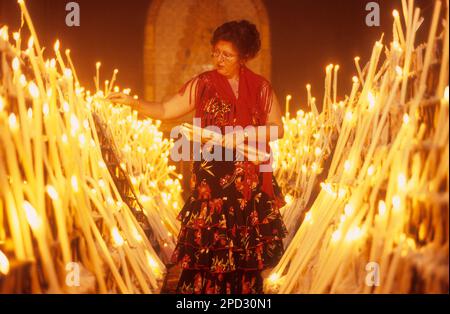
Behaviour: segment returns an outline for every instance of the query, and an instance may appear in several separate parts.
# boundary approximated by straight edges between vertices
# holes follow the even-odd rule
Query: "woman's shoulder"
[[[216,70],[214,69],[210,70],[207,70],[200,73],[195,76],[194,77],[194,78],[199,79],[210,79],[214,74],[215,76]]]
[[[271,87],[271,83],[269,79],[268,79],[264,76],[258,73],[257,73],[250,69],[246,67],[245,66],[245,70],[250,77],[251,77],[260,84],[261,87],[266,88]]]

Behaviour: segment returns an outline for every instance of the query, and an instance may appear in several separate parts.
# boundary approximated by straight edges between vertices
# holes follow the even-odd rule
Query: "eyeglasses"
[[[216,50],[211,53],[211,55],[213,58],[220,59],[221,55],[223,57],[224,61],[229,62],[230,62],[237,57],[237,55],[233,55],[222,51],[222,52]]]

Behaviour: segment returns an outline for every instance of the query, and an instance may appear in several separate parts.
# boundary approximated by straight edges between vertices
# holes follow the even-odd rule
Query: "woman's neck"
[[[241,67],[239,67],[235,72],[230,74],[231,75],[224,75],[227,79],[231,81],[234,80],[238,80],[240,75]]]
[[[229,76],[226,76],[227,79],[231,81],[232,80],[238,80],[239,78],[239,71],[236,71],[235,73]]]

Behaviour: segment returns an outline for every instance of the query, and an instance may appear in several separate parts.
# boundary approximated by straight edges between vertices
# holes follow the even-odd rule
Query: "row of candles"
[[[139,120],[136,111],[132,112],[129,107],[113,105],[103,100],[103,93],[98,93],[91,101],[95,110],[104,121],[108,121],[108,126],[120,157],[122,169],[130,175],[131,183],[139,200],[154,235],[161,249],[160,257],[164,262],[168,262],[176,244],[175,239],[180,227],[179,222],[176,218],[183,202],[181,185],[182,175],[175,172],[175,166],[169,164],[169,152],[173,145],[173,139],[164,139],[162,133],[159,129],[161,122],[149,119]]]
[[[336,81],[332,81],[330,68],[338,69],[338,65],[329,65],[326,70],[327,94],[323,108],[320,114],[315,104],[315,98],[311,96],[310,85],[307,85],[309,107],[311,111],[306,113],[302,110],[298,111],[294,117],[290,117],[289,111],[283,118],[285,137],[271,144],[274,152],[274,161],[275,177],[285,196],[286,206],[280,209],[290,235],[284,239],[285,246],[289,243],[295,233],[305,209],[310,200],[314,195],[314,188],[318,186],[319,177],[323,176],[325,162],[328,158],[333,146],[332,139],[337,136],[339,124],[343,117],[344,109],[344,102],[329,104],[335,98],[328,97],[335,93],[332,86],[337,86]],[[291,99],[289,94],[286,98],[287,107]],[[331,108],[333,115],[325,113]],[[334,80],[338,80],[335,75]],[[326,116],[333,117],[327,119]]]
[[[103,160],[91,110],[93,105],[89,100],[89,93],[80,86],[68,49],[65,60],[60,52],[60,42],[54,45],[55,59],[45,60],[29,14],[24,1],[18,0],[20,7],[31,34],[27,48],[22,52],[20,33],[14,33],[15,44],[10,44],[7,26],[0,29],[0,47],[13,52],[13,58],[2,66],[4,77],[0,87],[0,231],[0,276],[7,275],[11,272],[11,260],[21,262],[32,262],[34,266],[30,269],[31,292],[69,292],[76,288],[66,285],[66,265],[76,262],[96,278],[93,287],[87,287],[82,277],[78,291],[137,293],[153,293],[159,291],[165,268],[130,209],[122,200]]]
[[[321,190],[304,217],[303,222],[295,234],[280,262],[273,270],[267,282],[267,291],[285,293],[405,293],[414,291],[413,275],[425,283],[422,292],[443,292],[442,287],[448,286],[448,266],[448,197],[449,155],[448,36],[449,32],[448,3],[445,18],[440,20],[441,2],[436,0],[424,56],[418,52],[415,41],[416,33],[423,21],[420,17],[420,9],[415,7],[413,0],[402,0],[405,32],[398,11],[393,12],[393,41],[388,47],[380,40],[375,43],[370,60],[362,71],[359,65],[359,58],[355,58],[358,75],[353,79],[354,85],[349,97],[340,103],[326,91],[323,111],[318,115],[326,121],[334,119],[339,126],[338,136],[326,181],[320,183]],[[431,74],[431,62],[441,64],[437,74],[439,79],[431,97],[425,94],[427,79]],[[310,138],[288,137],[284,141],[293,140],[292,147],[310,146]],[[434,106],[434,116],[428,119],[422,115],[422,106]],[[421,260],[431,260],[440,255],[445,256],[440,265],[433,263],[423,264]],[[442,25],[442,46],[436,44],[439,25]],[[280,167],[278,177],[282,178],[292,169]],[[327,68],[326,86],[330,85],[331,68]],[[300,207],[304,204],[291,197],[293,206]],[[299,151],[290,158],[306,158]],[[341,103],[344,110],[332,110]],[[304,188],[304,182],[290,188]],[[310,121],[306,129],[314,127],[314,121]],[[382,50],[386,51],[385,60],[381,60]],[[407,89],[413,89],[413,95],[407,95]],[[315,109],[311,107],[311,113],[302,115],[314,115]],[[282,152],[278,158],[287,158]],[[309,150],[312,159],[314,151]]]

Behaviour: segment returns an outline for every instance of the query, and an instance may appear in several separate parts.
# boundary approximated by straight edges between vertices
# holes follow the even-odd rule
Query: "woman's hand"
[[[131,96],[123,93],[118,92],[116,93],[111,93],[105,98],[108,100],[113,103],[117,104],[121,104],[130,106],[133,108],[138,106],[139,101]]]

